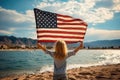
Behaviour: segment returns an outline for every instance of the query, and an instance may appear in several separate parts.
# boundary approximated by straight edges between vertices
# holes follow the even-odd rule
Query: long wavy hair
[[[55,48],[55,52],[54,56],[56,59],[63,60],[67,55],[67,46],[65,42],[65,41],[60,40],[56,42]]]

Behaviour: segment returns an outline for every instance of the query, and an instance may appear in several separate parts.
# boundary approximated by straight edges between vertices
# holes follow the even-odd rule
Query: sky
[[[120,39],[120,0],[0,0],[0,35],[5,35],[19,37],[25,37],[35,39],[37,38],[36,29],[35,19],[33,9],[36,8],[47,11],[57,13],[71,16],[75,18],[79,18],[87,22],[88,26],[84,41],[87,42],[99,40],[107,40]]]

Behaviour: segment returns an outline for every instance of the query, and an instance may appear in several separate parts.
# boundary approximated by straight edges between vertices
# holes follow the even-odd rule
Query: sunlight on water
[[[104,51],[102,55],[99,57],[106,59],[103,61],[99,63],[103,64],[115,64],[120,63],[120,50],[107,50],[105,51]]]
[[[71,58],[66,61],[68,61],[67,70],[69,69],[81,67],[95,66],[100,65],[115,64],[120,63],[120,50],[82,50],[80,51],[79,51],[77,55],[72,57]],[[44,66],[42,67],[40,72],[43,71],[53,71],[53,66]]]
[[[43,53],[43,51],[37,50],[31,50],[27,51],[21,50],[23,51],[0,51],[0,73],[2,73],[4,75],[8,74],[25,73],[31,74],[35,73],[39,73],[47,71],[53,71],[53,59],[48,55]],[[76,55],[71,57],[68,59],[67,60],[67,69],[70,69],[80,67],[84,67],[100,65],[115,64],[120,63],[120,50],[80,50]]]

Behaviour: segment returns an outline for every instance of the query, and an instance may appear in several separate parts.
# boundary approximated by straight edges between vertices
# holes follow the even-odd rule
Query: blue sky
[[[89,41],[104,40],[120,39],[120,0],[0,0],[0,35],[6,35],[20,37],[26,37],[36,39],[36,26],[34,16],[33,8],[38,8],[47,11],[68,15],[72,16],[73,17],[82,19],[86,22],[88,23],[88,28],[85,37],[85,41]]]

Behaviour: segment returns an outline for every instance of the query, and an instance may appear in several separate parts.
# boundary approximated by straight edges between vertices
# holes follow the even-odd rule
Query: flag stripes
[[[49,12],[38,10],[40,9],[34,9],[35,13],[36,20],[37,34],[38,42],[54,42],[58,40],[63,40],[69,43],[74,42],[84,41],[83,40],[86,32],[87,26],[87,25],[83,20],[74,18],[70,16],[66,15],[63,15]],[[45,17],[46,17],[44,20],[44,18],[41,14],[43,14],[43,12]],[[41,21],[37,21],[40,20],[37,18],[40,18]],[[54,23],[56,25],[53,25],[53,21]],[[50,14],[51,16],[48,15]],[[48,17],[45,16],[50,16]],[[37,14],[38,12],[39,14]],[[51,19],[48,19],[49,18]],[[55,20],[57,21],[54,21]],[[47,25],[48,24],[50,25]]]

